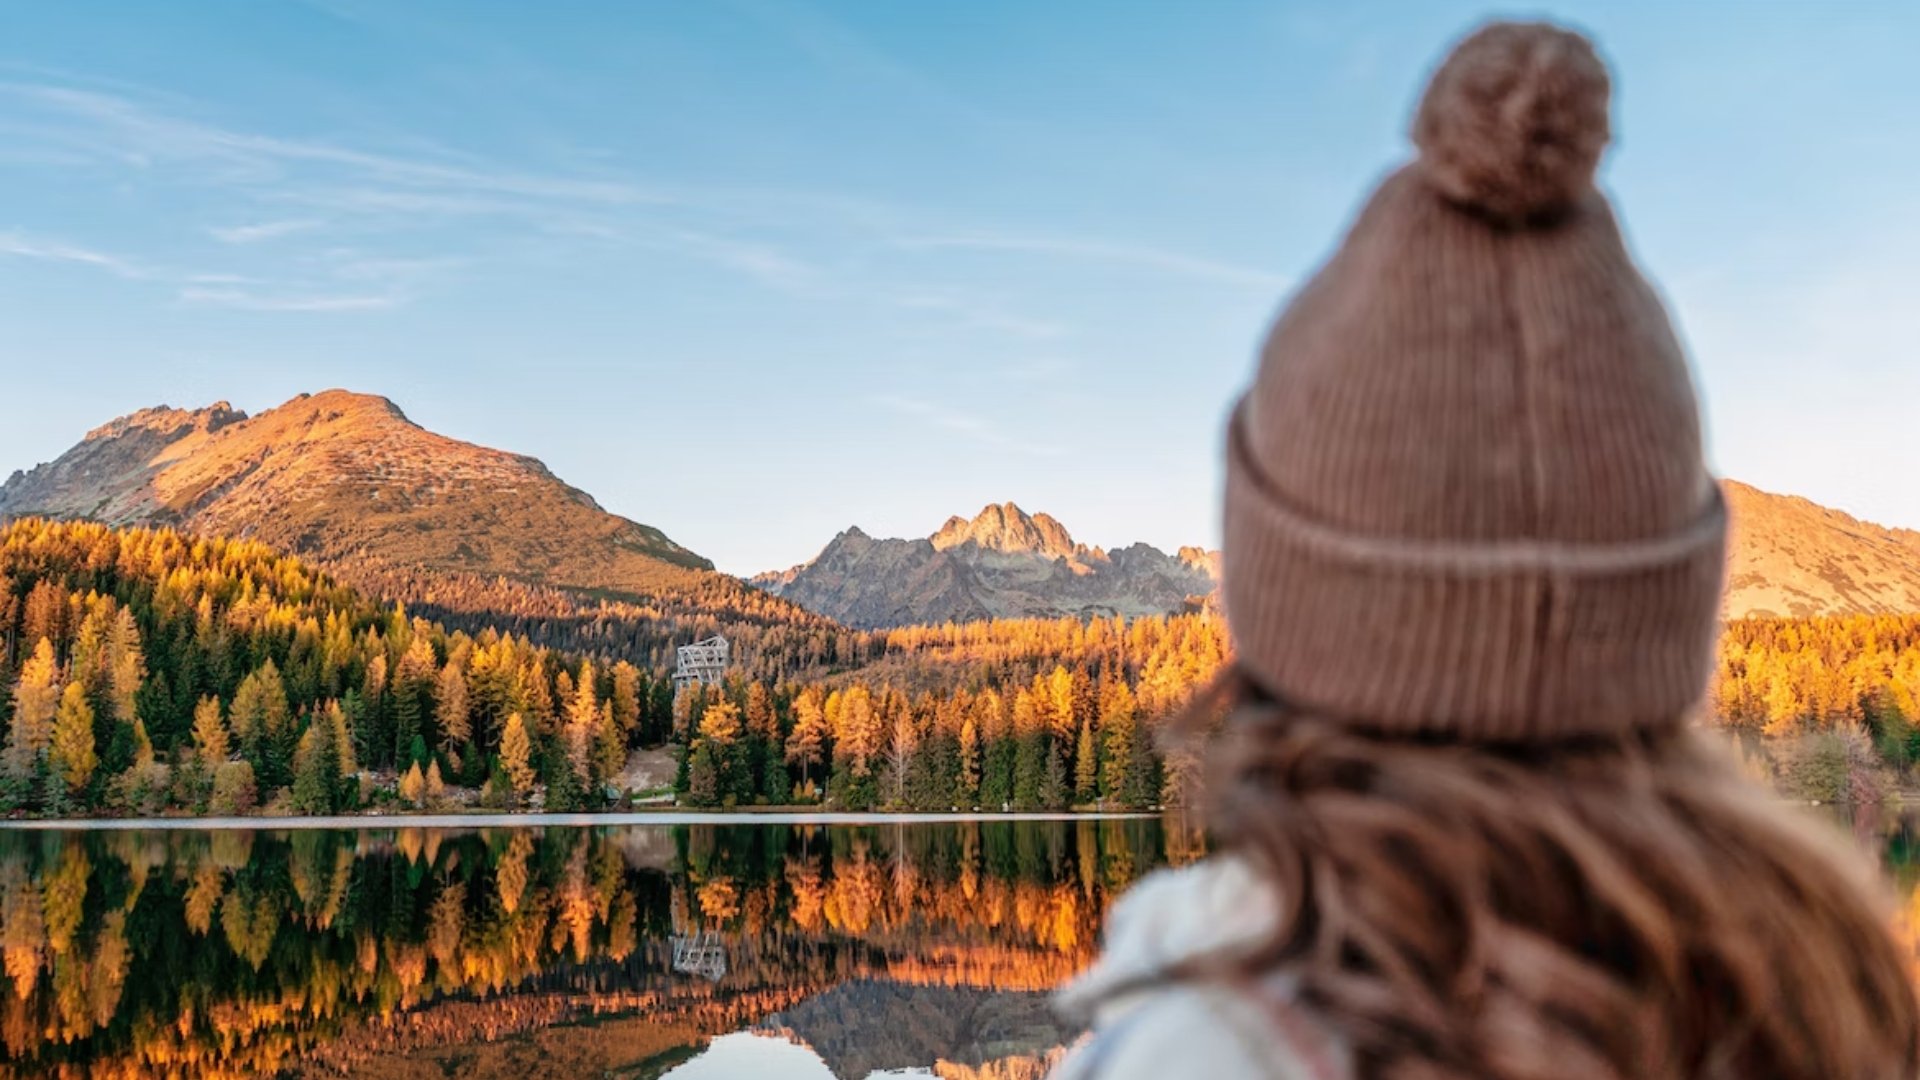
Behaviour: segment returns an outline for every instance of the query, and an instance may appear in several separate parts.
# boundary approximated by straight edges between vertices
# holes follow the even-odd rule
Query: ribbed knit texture
[[[1548,740],[1676,723],[1705,691],[1723,571],[1726,513],[1703,462],[1697,408],[1684,356],[1657,296],[1633,266],[1605,200],[1591,185],[1591,167],[1605,138],[1605,72],[1583,39],[1554,27],[1496,24],[1467,41],[1439,72],[1419,115],[1422,128],[1479,139],[1491,128],[1520,127],[1493,146],[1422,145],[1448,163],[1445,176],[1419,161],[1389,177],[1362,211],[1340,250],[1296,296],[1268,337],[1256,381],[1237,408],[1229,432],[1222,589],[1240,663],[1274,692],[1300,705],[1379,730],[1506,742]],[[1503,188],[1498,154],[1538,154]],[[1447,108],[1487,110],[1487,116],[1449,117]],[[1486,204],[1462,201],[1462,192],[1487,193]]]

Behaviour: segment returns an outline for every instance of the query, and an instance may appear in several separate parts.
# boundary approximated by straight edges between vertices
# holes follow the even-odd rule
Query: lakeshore
[[[0,821],[0,830],[70,832],[171,830],[327,830],[401,828],[455,828],[725,825],[743,824],[849,826],[978,822],[1024,822],[1121,820],[1155,818],[1160,814],[1143,812],[1094,812],[930,813],[751,811],[673,811],[586,813],[369,814],[363,815],[19,819]]]

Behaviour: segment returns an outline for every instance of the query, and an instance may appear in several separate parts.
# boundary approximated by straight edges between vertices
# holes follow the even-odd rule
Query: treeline
[[[883,642],[875,635],[851,630],[788,601],[721,574],[677,574],[673,591],[654,596],[594,595],[505,579],[398,567],[371,558],[327,561],[323,568],[367,595],[398,604],[447,628],[477,634],[489,629],[560,651],[626,660],[646,670],[670,670],[676,646],[721,633],[733,643],[744,678],[773,682],[821,671],[855,669],[877,656]]]
[[[1920,757],[1920,614],[1835,617],[1794,620],[1758,619],[1733,622],[1725,628],[1711,702],[1714,721],[1740,738],[1758,772],[1796,795],[1828,801],[1857,801],[1877,799],[1908,778]]]
[[[598,664],[489,630],[471,634],[378,607],[300,562],[248,541],[189,538],[167,530],[116,530],[93,524],[25,520],[0,528],[0,684],[12,688],[0,703],[0,808],[47,813],[188,811],[238,814],[260,806],[300,813],[337,813],[379,796],[421,806],[456,784],[478,789],[489,806],[522,806],[536,793],[555,810],[599,805],[631,746],[666,739],[674,716],[671,684],[625,661]],[[370,773],[390,770],[400,776],[392,793],[372,785]]]
[[[1227,644],[1221,621],[1205,614],[1130,620],[1019,620],[892,632],[883,638],[886,650],[923,668],[920,681],[961,685],[912,692],[883,678],[893,666],[823,684],[769,690],[758,682],[684,695],[680,742],[686,749],[677,787],[687,802],[700,806],[825,801],[842,808],[1059,810],[1081,805],[1137,809],[1185,802],[1192,782],[1191,762],[1162,760],[1157,729],[1226,660]]]
[[[517,1031],[579,1022],[588,1031],[632,1016],[688,1042],[742,1027],[840,983],[865,979],[996,988],[1050,988],[1088,961],[1106,902],[1179,848],[1156,821],[970,823],[936,830],[795,827],[361,833],[337,831],[0,835],[0,1076],[270,1075],[317,1059],[350,1076],[370,1057],[394,1053],[396,1031],[421,1030],[426,1045],[483,1044]],[[725,959],[709,967],[674,947],[690,940]]]

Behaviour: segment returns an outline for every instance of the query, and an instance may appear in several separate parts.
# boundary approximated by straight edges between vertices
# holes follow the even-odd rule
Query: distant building
[[[725,976],[727,969],[727,958],[725,946],[718,934],[704,932],[672,938],[672,966],[675,971],[705,979],[711,982],[718,982]]]
[[[706,686],[719,686],[724,678],[730,655],[730,645],[724,637],[715,635],[677,649],[677,666],[672,676],[676,693],[695,685]]]

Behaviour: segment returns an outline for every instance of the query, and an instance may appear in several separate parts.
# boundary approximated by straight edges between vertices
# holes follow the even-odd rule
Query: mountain
[[[1180,610],[1213,593],[1216,555],[1190,546],[1170,555],[1142,543],[1109,552],[1076,543],[1062,524],[1044,513],[1029,515],[1011,502],[987,507],[971,520],[955,516],[925,539],[875,539],[855,526],[841,533],[813,560],[785,571],[758,575],[753,583],[821,614],[859,628],[969,621],[985,618],[1160,614]]]
[[[1011,1057],[1036,1057],[1068,1041],[1074,1033],[1054,1018],[1045,994],[1029,992],[999,992],[954,986],[920,986],[870,979],[844,983],[765,1018],[757,1027],[813,1049],[839,1080],[853,1080],[942,1063],[976,1067]]]
[[[33,515],[96,519],[112,525],[167,525],[201,533],[256,538],[279,548],[327,560],[373,559],[394,565],[636,595],[695,585],[712,565],[653,528],[610,513],[534,459],[444,437],[419,427],[383,397],[333,390],[300,397],[251,417],[222,403],[194,411],[162,407],[142,410],[97,428],[53,462],[13,474],[0,489],[0,519]]]
[[[1726,613],[1728,617],[1790,617],[1891,612],[1920,612],[1920,532],[1881,527],[1797,497],[1772,494],[1730,480],[1724,484],[1732,521]]]

